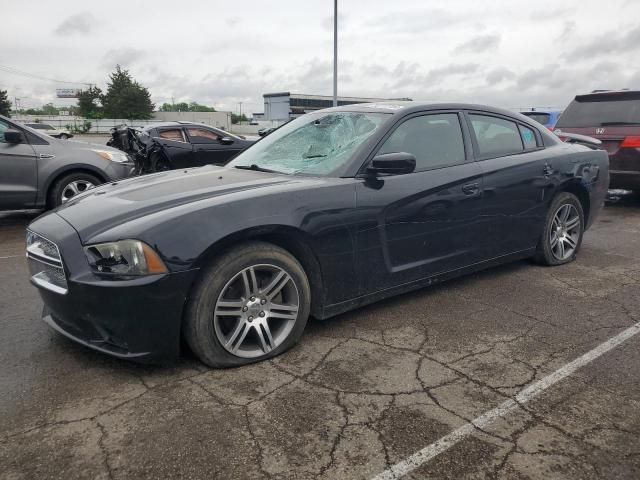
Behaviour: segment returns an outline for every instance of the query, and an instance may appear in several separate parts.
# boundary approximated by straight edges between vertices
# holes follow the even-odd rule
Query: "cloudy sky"
[[[75,82],[96,83],[104,89],[109,73],[117,63],[128,69],[137,80],[150,89],[154,103],[193,101],[236,112],[241,101],[245,112],[262,112],[262,93],[280,91],[321,94],[332,94],[333,0],[151,1],[111,0],[107,2],[2,0],[2,27],[0,33],[0,88],[19,98],[24,106],[38,106],[49,101],[61,106],[71,101],[55,99],[55,89],[76,86],[7,72],[12,69],[47,78]],[[505,106],[563,106],[577,93],[599,88],[640,87],[640,0],[537,0],[529,2],[510,0],[339,0],[339,95],[397,97],[439,101],[464,101]]]

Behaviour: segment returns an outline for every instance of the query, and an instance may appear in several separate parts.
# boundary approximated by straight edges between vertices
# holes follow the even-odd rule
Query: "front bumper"
[[[28,229],[46,237],[57,245],[61,254],[67,279],[67,293],[61,294],[36,284],[44,303],[43,320],[58,332],[92,349],[118,357],[149,363],[172,362],[179,359],[181,320],[189,289],[197,274],[196,270],[137,278],[132,280],[115,281],[105,280],[92,273],[87,262],[78,236],[73,228],[54,212],[36,220]]]

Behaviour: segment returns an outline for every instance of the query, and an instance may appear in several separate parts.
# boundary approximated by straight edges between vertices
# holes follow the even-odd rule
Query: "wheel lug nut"
[[[262,310],[259,314],[260,317],[264,317],[265,316],[265,312],[263,311]]]
[[[251,301],[255,301],[255,296],[251,296],[250,299]]]
[[[262,299],[260,303],[263,305],[266,304],[266,300],[264,299]]]
[[[244,306],[242,309],[243,312],[246,312],[248,309],[248,307]]]
[[[253,316],[249,316],[248,319],[250,321],[252,321],[254,317]]]

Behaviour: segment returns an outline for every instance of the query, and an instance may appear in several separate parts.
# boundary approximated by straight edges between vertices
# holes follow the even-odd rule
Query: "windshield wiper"
[[[305,159],[320,158],[325,157],[328,155],[316,154],[314,155],[303,155],[303,158]]]
[[[253,164],[249,165],[235,165],[234,168],[241,169],[257,171],[265,172],[270,173],[283,173],[278,171],[277,171],[258,166],[257,164]]]
[[[635,126],[640,125],[640,123],[636,122],[613,121],[610,122],[603,122],[602,121],[601,126],[614,126],[618,125],[623,126]]]

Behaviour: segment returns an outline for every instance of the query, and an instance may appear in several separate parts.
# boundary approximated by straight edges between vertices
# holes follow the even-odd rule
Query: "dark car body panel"
[[[181,122],[167,122],[148,127],[144,130],[149,136],[157,141],[164,147],[173,168],[177,169],[194,167],[212,164],[217,165],[226,165],[234,156],[254,143],[254,140],[245,139],[207,125],[195,123]],[[189,136],[189,128],[205,129],[216,134],[221,138],[227,137],[231,139],[232,143],[210,142],[202,142]],[[186,142],[175,141],[159,137],[162,131],[180,129],[183,133]]]
[[[39,218],[29,228],[60,243],[69,278],[69,295],[83,295],[86,299],[77,303],[45,291],[42,296],[63,330],[69,317],[98,322],[103,330],[108,329],[119,342],[128,341],[126,353],[139,359],[174,358],[184,307],[201,268],[215,255],[251,238],[283,243],[308,252],[300,261],[306,266],[314,296],[311,309],[315,317],[326,318],[376,300],[499,263],[532,255],[550,202],[558,191],[575,191],[588,205],[588,225],[597,216],[606,195],[608,158],[605,152],[562,142],[538,124],[522,116],[489,107],[454,104],[439,105],[343,106],[336,110],[388,112],[389,116],[383,127],[358,148],[352,158],[334,177],[318,177],[280,174],[215,166],[159,173],[105,185],[74,198],[56,212]],[[363,169],[393,129],[412,114],[458,111],[464,127],[465,163],[403,175],[371,177]],[[90,273],[82,245],[138,238],[154,248],[169,268],[170,274],[136,280],[136,285],[125,285]],[[480,111],[521,123],[536,131],[539,148],[515,154],[481,159],[466,119],[467,111]],[[159,319],[159,329],[172,339],[150,332],[148,340],[139,340],[155,314]],[[87,334],[70,334],[87,344]],[[122,295],[122,305],[114,306],[117,294]],[[107,304],[98,317],[95,308]],[[134,322],[131,333],[121,331]]]

